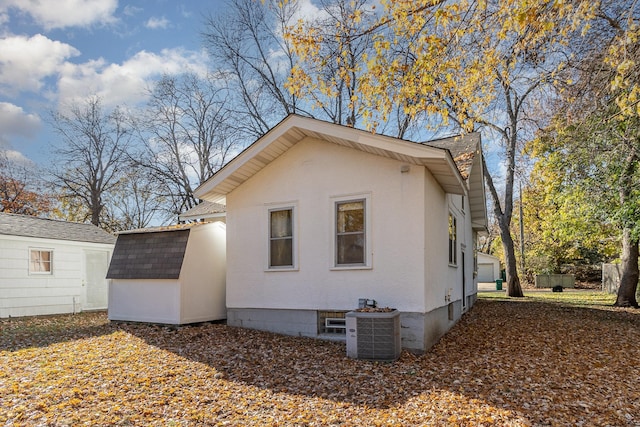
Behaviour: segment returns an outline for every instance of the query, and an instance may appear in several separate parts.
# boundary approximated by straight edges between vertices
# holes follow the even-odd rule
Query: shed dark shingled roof
[[[175,228],[160,231],[142,230],[122,233],[118,236],[107,275],[107,279],[178,279],[182,266],[188,240],[190,229]]]
[[[27,237],[95,243],[114,244],[116,237],[108,233],[92,224],[69,222],[16,214],[0,213],[0,234]]]

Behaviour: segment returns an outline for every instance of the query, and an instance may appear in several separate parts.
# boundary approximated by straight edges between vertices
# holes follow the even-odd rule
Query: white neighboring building
[[[227,239],[227,322],[231,325],[267,330],[287,334],[341,339],[345,336],[344,324],[340,320],[346,312],[358,307],[360,299],[376,300],[379,305],[398,309],[401,313],[403,347],[422,352],[435,343],[476,300],[477,288],[474,271],[474,251],[477,233],[486,230],[486,214],[480,138],[478,133],[423,143],[415,143],[299,116],[291,115],[241,153],[194,192],[198,198],[226,205]]]
[[[0,318],[9,317],[67,313],[107,308],[107,281],[105,277],[116,238],[91,224],[76,223],[46,219],[22,215],[0,213]]]
[[[481,252],[477,252],[477,274],[478,272],[477,281],[480,283],[495,282],[496,279],[500,279],[500,261],[497,257]]]
[[[110,280],[108,316],[110,320],[131,321],[171,324],[183,324],[226,319],[225,292],[225,271],[226,235],[224,222],[216,221],[208,223],[195,223],[127,231],[119,234],[107,276]]]

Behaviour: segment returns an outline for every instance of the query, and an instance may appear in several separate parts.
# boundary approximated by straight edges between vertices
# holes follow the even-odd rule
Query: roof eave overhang
[[[468,180],[468,202],[471,215],[472,229],[478,232],[487,232],[488,228],[488,220],[486,208],[486,197],[484,176],[483,167],[484,162],[482,156],[481,144],[479,141],[475,158],[471,168]]]
[[[179,215],[178,218],[179,221],[200,220],[201,219],[222,218],[226,218],[226,212],[222,212],[220,213],[199,214],[187,215]]]
[[[216,203],[226,204],[226,196],[232,191],[297,143],[309,137],[323,140],[372,154],[394,159],[404,163],[424,166],[428,168],[445,192],[453,194],[466,194],[466,184],[459,172],[448,150],[428,146],[342,126],[292,114],[282,121],[232,160],[208,180],[197,188],[194,193],[197,198]]]

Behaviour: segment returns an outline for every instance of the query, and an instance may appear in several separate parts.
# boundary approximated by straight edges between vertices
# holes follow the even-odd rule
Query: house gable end
[[[445,191],[454,194],[465,194],[465,183],[449,151],[441,148],[398,139],[295,115],[291,115],[246,149],[208,180],[195,190],[195,195],[199,198],[218,203],[226,203],[226,195],[296,144],[307,137],[311,137],[383,157],[390,158],[410,164],[422,165],[428,168]]]

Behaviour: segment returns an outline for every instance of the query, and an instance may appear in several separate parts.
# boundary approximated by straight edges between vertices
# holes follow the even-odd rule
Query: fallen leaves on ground
[[[637,360],[640,353],[640,311],[627,309],[603,310],[540,303],[480,300],[463,319],[424,356],[404,352],[395,364],[347,359],[344,344],[242,329],[214,323],[178,327],[108,322],[104,313],[7,320],[0,321],[0,425],[75,425],[370,426],[444,425],[449,426],[593,425],[636,426],[640,424],[640,373]]]

